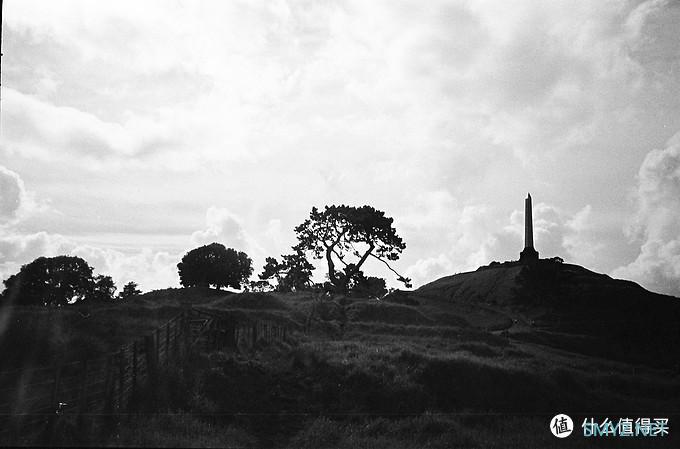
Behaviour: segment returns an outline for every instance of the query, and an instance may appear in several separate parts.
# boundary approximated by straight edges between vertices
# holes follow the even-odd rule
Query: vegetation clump
[[[406,246],[392,225],[393,218],[385,216],[384,212],[369,206],[355,207],[343,205],[337,206],[333,205],[320,210],[313,206],[308,219],[296,227],[295,231],[299,242],[293,249],[300,252],[310,252],[314,259],[325,260],[328,268],[328,278],[333,286],[339,291],[345,293],[352,287],[352,283],[360,282],[361,268],[370,256],[381,262],[397,275],[397,280],[410,287],[410,279],[403,277],[392,268],[389,262],[397,260]],[[342,265],[341,271],[335,268],[338,264]]]
[[[181,261],[177,266],[181,285],[185,287],[194,287],[198,286],[205,287],[212,286],[219,289],[230,287],[238,289],[246,282],[252,273],[252,260],[243,252],[230,248],[218,243],[212,243],[192,250],[185,254]]]
[[[116,288],[111,277],[100,275],[94,277],[92,268],[86,261],[79,257],[62,255],[55,257],[39,257],[32,262],[21,267],[18,273],[10,276],[4,283],[6,288],[2,295],[2,304],[53,306],[62,306],[86,300],[104,302],[113,301]]]

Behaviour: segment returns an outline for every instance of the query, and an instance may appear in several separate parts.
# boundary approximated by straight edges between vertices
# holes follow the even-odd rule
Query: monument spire
[[[532,198],[529,192],[525,202],[525,247],[520,254],[520,262],[529,263],[534,262],[538,260],[538,252],[534,249],[533,238],[532,204]]]
[[[532,200],[529,192],[525,202],[525,248],[533,248],[533,234],[532,211]]]

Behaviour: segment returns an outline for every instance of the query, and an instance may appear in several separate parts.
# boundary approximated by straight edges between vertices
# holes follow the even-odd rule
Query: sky
[[[475,269],[492,261],[516,260],[523,247],[523,207],[527,191],[533,195],[535,247],[542,257],[557,257],[618,278],[632,279],[651,290],[680,296],[680,32],[680,2],[652,0],[420,1],[387,0],[241,1],[136,0],[111,2],[64,0],[4,0],[2,21],[2,82],[0,126],[0,280],[37,257],[67,254],[83,257],[98,273],[112,276],[119,287],[133,279],[144,290],[179,286],[176,264],[192,248],[215,241],[248,253],[258,274],[266,257],[288,253],[296,241],[293,228],[307,218],[312,207],[334,204],[371,205],[389,215],[407,247],[393,267],[412,278],[415,287],[446,275]],[[392,287],[400,286],[380,265],[366,265],[367,274],[385,276]]]

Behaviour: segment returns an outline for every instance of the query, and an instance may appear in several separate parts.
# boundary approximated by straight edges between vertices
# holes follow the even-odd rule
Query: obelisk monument
[[[520,254],[520,262],[529,263],[534,262],[538,260],[538,252],[534,249],[533,240],[532,204],[532,199],[529,193],[528,196],[525,200],[525,247]]]

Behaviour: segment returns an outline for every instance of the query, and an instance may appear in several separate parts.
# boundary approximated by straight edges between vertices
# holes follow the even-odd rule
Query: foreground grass
[[[199,417],[183,412],[167,412],[169,413],[147,414],[135,415],[127,422],[120,423],[105,441],[100,441],[98,445],[110,447],[158,447],[227,448],[231,449],[244,448],[252,448],[257,446],[257,440],[245,431],[233,426],[221,426],[209,423]]]
[[[472,327],[450,315],[443,323],[424,318],[402,305],[393,306],[357,300],[344,306],[335,301],[315,308],[310,297],[302,295],[268,297],[261,295],[213,295],[199,300],[204,307],[286,318],[301,329],[313,310],[317,314],[306,333],[297,333],[292,343],[261,346],[249,355],[226,352],[200,353],[168,370],[136,400],[134,415],[114,417],[112,423],[88,434],[75,429],[65,429],[62,445],[184,447],[357,448],[507,448],[557,447],[545,424],[556,412],[600,414],[611,410],[632,416],[647,416],[656,411],[679,412],[680,379],[667,372],[557,349],[531,341],[521,340]],[[86,323],[64,321],[50,336],[68,347],[80,335],[89,335],[102,346],[153,326],[166,315],[172,316],[190,292],[172,292],[168,299],[159,294],[108,314],[94,309]],[[615,447],[608,443],[573,439],[568,447]],[[679,447],[676,442],[655,441],[653,447]],[[48,323],[38,310],[36,321]],[[68,336],[69,325],[77,331]]]

